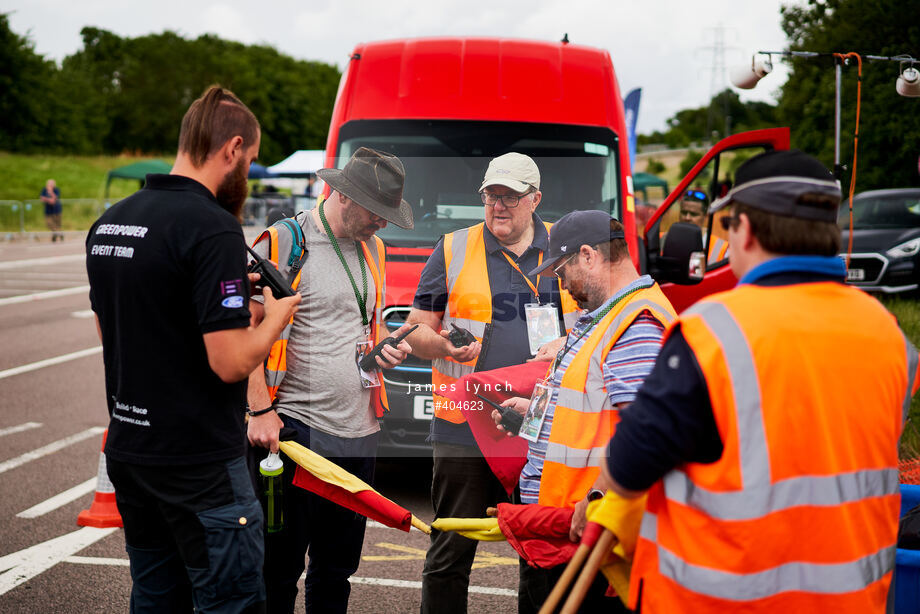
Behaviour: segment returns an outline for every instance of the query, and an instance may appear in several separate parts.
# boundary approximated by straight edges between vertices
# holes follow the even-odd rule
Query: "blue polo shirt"
[[[534,294],[521,273],[514,269],[503,254],[507,254],[525,274],[537,267],[541,261],[539,256],[549,250],[549,237],[542,220],[533,214],[534,236],[530,246],[519,257],[502,246],[488,228],[484,227],[484,243],[487,254],[486,263],[492,297],[492,322],[486,328],[482,351],[475,367],[476,372],[520,364],[532,357],[529,350],[524,305],[536,302]],[[447,279],[442,238],[438,243],[423,269],[413,304],[416,309],[434,312],[445,312],[448,300]],[[430,441],[475,446],[475,441],[467,424],[454,424],[438,418],[433,418]],[[562,315],[559,285],[551,271],[544,271],[539,278],[540,304],[553,303],[557,309],[561,332],[565,330]],[[537,277],[529,277],[532,284],[536,285]]]

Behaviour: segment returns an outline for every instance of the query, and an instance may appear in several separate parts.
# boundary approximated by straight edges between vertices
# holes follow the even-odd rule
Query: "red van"
[[[420,272],[437,241],[443,234],[483,221],[483,207],[476,191],[491,158],[512,151],[529,154],[540,168],[543,199],[536,213],[551,223],[573,209],[604,209],[623,222],[635,266],[659,280],[678,311],[713,291],[730,288],[735,282],[725,258],[702,266],[709,241],[723,232],[710,217],[705,228],[678,222],[680,195],[691,186],[713,197],[729,186],[729,171],[741,159],[767,149],[789,149],[789,129],[773,129],[735,135],[715,145],[643,225],[637,222],[622,98],[611,58],[606,50],[567,43],[488,38],[424,38],[367,43],[356,45],[337,92],[326,148],[326,167],[340,167],[362,145],[399,155],[407,169],[404,197],[414,208],[415,229],[407,231],[391,225],[377,233],[387,245],[387,292],[384,316],[391,329],[400,326],[410,310]],[[390,407],[384,418],[380,455],[430,454],[426,439],[432,414],[431,397],[422,391],[430,384],[430,363],[413,357],[384,376]],[[696,266],[689,265],[695,251]]]

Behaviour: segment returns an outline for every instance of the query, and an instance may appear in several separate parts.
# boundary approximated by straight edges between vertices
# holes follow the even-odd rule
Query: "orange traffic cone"
[[[96,490],[93,502],[88,510],[84,510],[79,513],[77,520],[78,526],[87,526],[101,528],[122,527],[123,523],[117,508],[114,487],[108,477],[104,452],[101,452],[98,467],[98,474]],[[107,433],[107,429],[103,435],[102,450],[104,451]]]

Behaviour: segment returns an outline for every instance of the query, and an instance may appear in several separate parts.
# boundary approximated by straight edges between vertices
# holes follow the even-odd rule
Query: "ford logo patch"
[[[244,298],[241,296],[232,296],[224,299],[221,303],[223,307],[230,308],[241,308],[244,303]]]

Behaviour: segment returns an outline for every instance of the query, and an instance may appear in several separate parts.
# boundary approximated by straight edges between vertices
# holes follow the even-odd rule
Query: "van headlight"
[[[896,258],[901,258],[913,256],[920,252],[920,237],[919,237],[898,245],[888,250],[886,253],[889,257]]]

